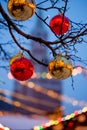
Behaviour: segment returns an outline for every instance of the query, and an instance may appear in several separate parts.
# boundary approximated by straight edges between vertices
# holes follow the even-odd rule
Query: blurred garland
[[[51,130],[52,126],[59,125],[61,123],[63,123],[63,125],[67,125],[69,127],[73,127],[74,126],[75,119],[74,118],[79,116],[78,121],[79,123],[80,121],[80,126],[82,122],[83,124],[83,126],[87,126],[87,107],[85,107],[81,110],[75,111],[74,112],[70,114],[65,116],[66,117],[61,117],[56,120],[51,120],[48,122],[39,126],[34,126],[33,130],[48,130],[49,127],[50,129]],[[62,127],[61,130],[63,130],[64,126],[60,126]],[[85,114],[82,116],[80,115]],[[73,118],[74,120],[72,120]]]

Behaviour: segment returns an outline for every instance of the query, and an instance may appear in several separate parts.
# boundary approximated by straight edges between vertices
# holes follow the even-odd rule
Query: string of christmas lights
[[[73,105],[74,106],[78,106],[83,107],[87,106],[87,103],[84,101],[79,101],[75,99],[71,98],[70,97],[61,95],[56,92],[55,92],[51,90],[45,89],[47,88],[42,88],[41,86],[37,86],[32,82],[22,82],[23,85],[25,85],[30,88],[36,90],[34,91],[40,92],[46,95],[51,97],[52,98],[56,98],[58,100],[62,100]],[[31,101],[35,103],[39,102],[38,101],[38,100],[32,97],[33,98],[29,97],[29,98],[26,96],[25,96],[22,94],[11,92],[10,92],[6,90],[4,90],[6,91],[0,90],[6,94],[13,96],[12,95],[15,97],[22,98],[24,100]],[[45,106],[46,105],[48,104],[47,102],[45,103],[42,99],[40,103],[42,102]],[[57,105],[55,104],[51,104],[53,103],[49,104],[52,108],[52,105]]]
[[[23,104],[17,101],[12,101],[10,99],[8,99],[6,97],[0,97],[1,100],[3,100],[4,102],[6,102],[17,107],[23,108],[23,109],[28,110],[30,111],[30,109],[28,109],[28,107],[26,108],[26,106]],[[72,115],[74,117],[76,116],[76,113],[77,115],[81,114],[82,112],[85,112],[85,108],[87,110],[87,107],[84,107],[82,110],[76,111],[75,112],[62,118],[58,118],[58,119],[61,119],[62,121],[65,121],[68,120],[72,118]],[[48,125],[47,127],[50,127],[51,125],[56,125],[56,123],[58,123],[59,124],[60,122],[58,123],[59,120],[57,121],[53,121],[52,124]],[[43,130],[43,127],[42,126],[39,126],[39,128],[36,125],[35,130]],[[8,96],[10,94],[11,95],[11,93],[9,93],[8,89],[7,91],[5,91],[5,94],[8,93]],[[53,122],[57,122],[53,124]],[[19,96],[20,98],[22,95]],[[36,129],[36,128],[38,128],[38,129]],[[17,96],[17,95],[14,95]],[[63,119],[66,119],[66,120]],[[38,112],[40,112],[38,111]],[[49,122],[48,123],[49,124]],[[3,91],[4,92],[4,91]],[[16,93],[15,93],[16,94]],[[67,99],[66,100],[67,100]],[[82,102],[82,101],[81,101]],[[47,124],[46,124],[47,125]]]
[[[85,77],[87,74],[87,68],[85,68],[81,66],[78,66],[74,67],[72,72],[72,76],[75,76],[79,74],[83,74]],[[45,79],[45,78],[49,79],[49,80],[53,78],[50,74],[51,73],[44,72],[40,73],[38,72],[34,72],[31,78],[32,79],[37,78],[37,79],[41,78]],[[8,74],[8,78],[10,79],[14,79],[10,72]]]
[[[73,105],[74,106],[78,106],[83,107],[87,106],[87,102],[83,101],[79,101],[73,98],[67,97],[69,96],[59,94],[59,93],[52,90],[50,90],[44,87],[44,88],[39,85],[37,85],[33,82],[19,82],[20,84],[35,90],[37,92],[43,93],[43,94],[55,99],[58,100],[62,101],[62,100],[66,102],[67,103],[69,103]]]
[[[10,130],[10,128],[3,126],[0,122],[0,130]]]
[[[43,104],[43,105],[51,107],[56,106],[57,106],[57,103],[46,101],[44,99],[40,99],[29,95],[27,96],[28,95],[24,95],[20,93],[14,92],[10,92],[12,91],[0,89],[0,93],[3,94],[7,95],[5,96],[10,96],[15,98],[24,100],[25,101],[29,101],[34,103],[38,103],[39,105]]]
[[[32,113],[32,111],[36,113],[40,112],[38,113],[41,114],[39,113],[43,114],[47,113],[44,111],[44,112],[38,109],[38,110],[34,108],[31,108],[22,103],[17,100],[12,99],[14,100],[8,99],[9,97],[8,98],[9,95],[16,98],[17,99],[22,99],[26,101],[32,101],[33,103],[37,103],[38,101],[38,100],[37,98],[26,96],[22,94],[14,92],[11,92],[7,90],[0,90],[1,95],[2,94],[5,94],[7,97],[0,96],[0,99],[3,101],[15,106],[21,108],[30,112],[31,111]],[[68,102],[72,104],[73,106],[77,106],[75,105],[82,107],[86,107],[87,105],[87,103],[83,101],[78,101],[74,99],[70,98],[66,96],[63,96],[62,94],[62,99],[66,102]],[[51,103],[51,105],[49,101],[49,104],[47,101],[45,104],[45,101],[41,99],[40,98],[39,100],[41,100],[41,101],[40,105],[41,104],[47,105],[47,102],[51,108],[53,104],[53,106],[57,104]],[[56,96],[55,92],[54,95]],[[47,89],[46,90],[48,93]],[[61,109],[63,108],[62,106]],[[57,94],[58,96],[58,93]]]
[[[7,98],[8,97],[4,97],[0,95],[0,100],[5,102],[11,105],[16,107],[21,108],[27,111],[36,113],[41,115],[45,115],[47,113],[43,110],[40,110],[40,109],[29,106],[26,105],[16,100],[12,100]]]
[[[61,117],[56,120],[51,120],[48,122],[39,126],[34,126],[33,130],[43,130],[47,128],[48,127],[55,125],[57,125],[65,121],[72,119],[81,114],[87,112],[87,107],[82,108],[84,109],[74,111],[74,112],[70,114],[65,116],[66,117]]]

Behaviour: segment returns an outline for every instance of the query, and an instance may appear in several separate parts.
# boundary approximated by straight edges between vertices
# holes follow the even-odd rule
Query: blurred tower
[[[41,66],[43,65],[37,65],[39,64],[34,61],[33,62],[35,70],[35,72],[33,76],[29,81],[17,83],[19,82],[15,81],[14,84],[14,92],[19,93],[17,94],[22,94],[22,100],[19,96],[12,99],[20,103],[20,108],[22,105],[22,109],[16,108],[15,109],[16,112],[21,112],[23,114],[31,114],[44,115],[48,115],[52,117],[53,119],[53,116],[60,116],[62,114],[61,107],[61,96],[60,96],[62,93],[62,86],[61,81],[56,80],[51,78],[50,80],[48,76],[47,75],[47,67]],[[48,55],[48,51],[46,47],[42,44],[36,43],[36,42],[32,40],[31,42],[31,46],[32,54],[34,54],[37,59],[42,60],[46,59],[45,60],[44,62],[47,63],[48,59],[49,59]],[[32,32],[30,33],[34,36],[36,36],[45,39],[46,41],[48,37],[47,33],[48,34],[47,30],[45,30],[43,22],[41,22],[38,18],[37,20],[35,26]],[[39,15],[42,16],[41,12],[39,12]],[[24,109],[23,107],[24,105]]]

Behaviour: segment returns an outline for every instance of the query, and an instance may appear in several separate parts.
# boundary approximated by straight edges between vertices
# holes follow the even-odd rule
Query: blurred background
[[[38,67],[37,63],[33,62],[35,69],[35,71],[32,77],[28,81],[20,82],[13,79],[10,73],[9,69],[3,68],[5,67],[1,67],[0,76],[0,120],[3,125],[6,125],[12,129],[15,127],[14,130],[22,130],[33,129],[34,125],[39,125],[52,119],[57,119],[58,117],[62,117],[75,111],[76,110],[82,109],[87,106],[87,72],[86,67],[81,73],[74,75],[73,76],[73,82],[71,77],[65,80],[61,81],[55,80],[49,76],[47,68],[42,66]],[[53,41],[55,40],[55,37],[51,31],[34,15],[29,21],[26,21],[22,23],[18,22],[19,25],[23,24],[25,26],[24,31],[34,36],[38,36],[42,37],[46,40]],[[87,22],[87,18],[86,14],[87,10],[87,1],[85,0],[76,1],[70,0],[68,4],[69,8],[67,12],[66,11],[66,16],[72,21],[85,23]],[[42,47],[31,40],[27,42],[24,38],[23,40],[18,34],[17,37],[21,43],[25,43],[24,47],[29,47],[32,51],[38,58],[45,57],[46,62],[48,62],[52,57],[48,55],[49,50],[44,47],[45,46]],[[87,45],[83,43],[76,46],[78,51],[77,55],[86,61],[87,57],[86,51]],[[11,42],[12,38],[8,35],[7,30],[1,30],[0,41],[0,43],[5,43],[9,41],[9,43]],[[54,16],[59,12],[53,11],[42,11],[42,12],[37,9],[37,13],[42,17],[46,17],[45,16],[46,13],[49,17],[47,22],[49,23],[50,19]],[[15,55],[19,51],[19,48],[15,49],[14,50],[14,45],[11,45],[11,47],[6,47],[7,50],[9,54],[10,54],[13,50]],[[6,12],[8,13],[7,6],[7,2],[1,1],[0,1]],[[6,63],[4,59],[2,64],[1,62],[0,64],[2,66]],[[79,63],[79,62],[75,65],[80,66],[84,64]],[[6,62],[7,66],[9,66],[9,63],[7,63]],[[36,5],[38,2],[38,0],[36,0]],[[73,83],[73,87],[72,88],[72,83]],[[44,6],[48,6],[46,5],[44,4]],[[85,36],[85,40],[87,39]],[[31,128],[27,128],[30,127],[31,125]],[[4,38],[3,36],[4,33]],[[29,122],[29,127],[28,125]]]

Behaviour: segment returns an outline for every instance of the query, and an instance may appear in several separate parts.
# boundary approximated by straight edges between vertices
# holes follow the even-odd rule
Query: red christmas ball
[[[14,59],[14,56],[13,58],[13,62],[11,58],[11,62],[12,61],[10,65],[10,69],[11,73],[15,79],[22,81],[29,80],[27,79],[31,78],[32,74],[33,76],[34,69],[33,65],[30,60],[24,57],[18,57]]]
[[[62,35],[68,31],[70,27],[70,24],[69,19],[61,14],[54,16],[50,21],[50,27],[53,32],[57,35]]]

